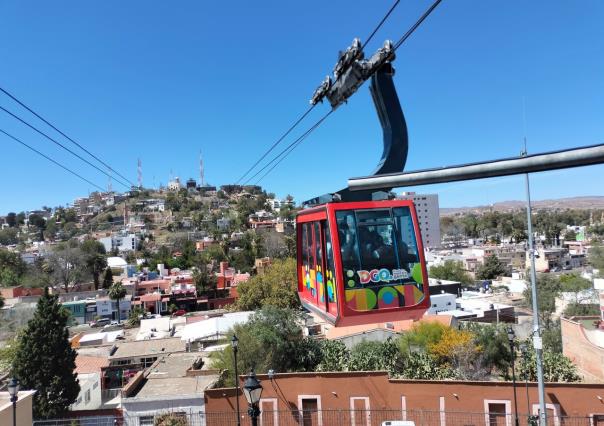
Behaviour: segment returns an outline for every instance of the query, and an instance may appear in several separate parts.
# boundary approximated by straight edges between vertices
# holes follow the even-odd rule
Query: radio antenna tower
[[[200,151],[199,155],[199,159],[200,177],[200,185],[201,187],[205,186],[204,183],[204,169],[202,156]]]
[[[110,176],[108,179],[108,181],[107,192],[110,193],[112,192],[112,180]]]
[[[138,160],[137,174],[138,172],[138,185],[139,189],[142,189],[143,186],[142,181],[142,162],[140,158]]]

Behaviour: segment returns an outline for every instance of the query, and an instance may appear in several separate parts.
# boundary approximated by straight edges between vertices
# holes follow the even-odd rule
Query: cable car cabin
[[[299,212],[297,218],[298,292],[303,305],[336,326],[343,326],[409,319],[419,319],[430,306],[427,275],[420,232],[413,202],[405,200],[328,203]]]

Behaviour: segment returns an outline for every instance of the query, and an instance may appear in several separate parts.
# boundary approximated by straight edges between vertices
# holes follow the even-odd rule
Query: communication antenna
[[[203,159],[200,151],[199,155],[199,159],[200,177],[200,185],[201,187],[205,186],[204,183],[204,172]]]
[[[143,185],[142,180],[142,162],[140,158],[138,160],[137,174],[138,172],[138,185],[139,189],[142,189]]]
[[[111,193],[112,191],[112,180],[110,176],[108,179],[108,184],[107,189],[108,193]]]

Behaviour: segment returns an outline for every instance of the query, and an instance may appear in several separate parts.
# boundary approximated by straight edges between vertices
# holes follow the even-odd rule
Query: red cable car
[[[394,199],[388,192],[393,188],[376,188],[377,192],[367,191],[352,191],[347,188],[334,193],[323,195],[304,203],[311,208],[300,211],[297,216],[298,292],[303,305],[336,326],[341,326],[409,319],[419,319],[430,306],[428,280],[419,226],[413,202]],[[352,58],[340,71],[335,84],[323,83],[314,94],[311,103],[315,104],[327,96],[334,109],[344,102],[371,75],[370,91],[382,127],[384,148],[381,159],[373,175],[380,175],[403,171],[406,162],[408,147],[407,127],[392,78],[394,71],[391,62],[394,58],[392,44],[388,42],[367,61],[355,50],[359,44],[355,42],[340,59]],[[367,75],[353,70],[370,70]]]
[[[337,326],[420,318],[429,306],[428,280],[419,228],[413,202],[404,200],[352,202],[332,202],[299,212],[297,217],[298,291],[302,305]]]

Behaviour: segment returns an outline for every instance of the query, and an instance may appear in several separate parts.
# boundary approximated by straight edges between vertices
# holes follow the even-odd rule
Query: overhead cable
[[[46,155],[24,142],[12,135],[1,129],[0,128],[0,132],[4,134],[18,143],[22,145],[41,156],[70,173],[84,181],[93,186],[101,191],[105,191],[105,189],[98,185],[85,178],[76,172],[70,169],[57,161]]]
[[[310,135],[316,128],[320,126],[327,117],[332,114],[335,110],[333,109],[329,111],[320,119],[300,136],[295,140],[291,143],[276,156],[253,176],[247,181],[251,181],[254,177],[258,175],[267,168],[274,162],[276,162],[263,176],[256,181],[256,184],[266,177],[269,173],[289,155],[295,148],[303,142],[306,137]]]
[[[129,179],[125,177],[114,169],[108,164],[95,155],[79,143],[67,135],[52,124],[17,98],[13,95],[4,89],[5,88],[0,87],[0,91],[1,91],[24,108],[34,115],[64,137],[70,141],[108,169],[123,179],[131,185],[136,186]]]
[[[98,171],[104,174],[127,188],[131,187],[127,184],[126,184],[121,181],[89,161],[48,135],[13,113],[0,105],[0,109],[46,138],[86,163],[94,168]]]
[[[240,182],[263,160],[282,142],[284,138],[288,136],[295,127],[313,110],[316,105],[311,105],[294,123],[276,142],[272,144],[266,152],[236,181],[236,185]],[[400,0],[396,0],[392,7],[388,11],[362,45],[362,47],[366,46],[385,22],[400,2]],[[253,177],[247,180],[248,181],[254,178]]]

